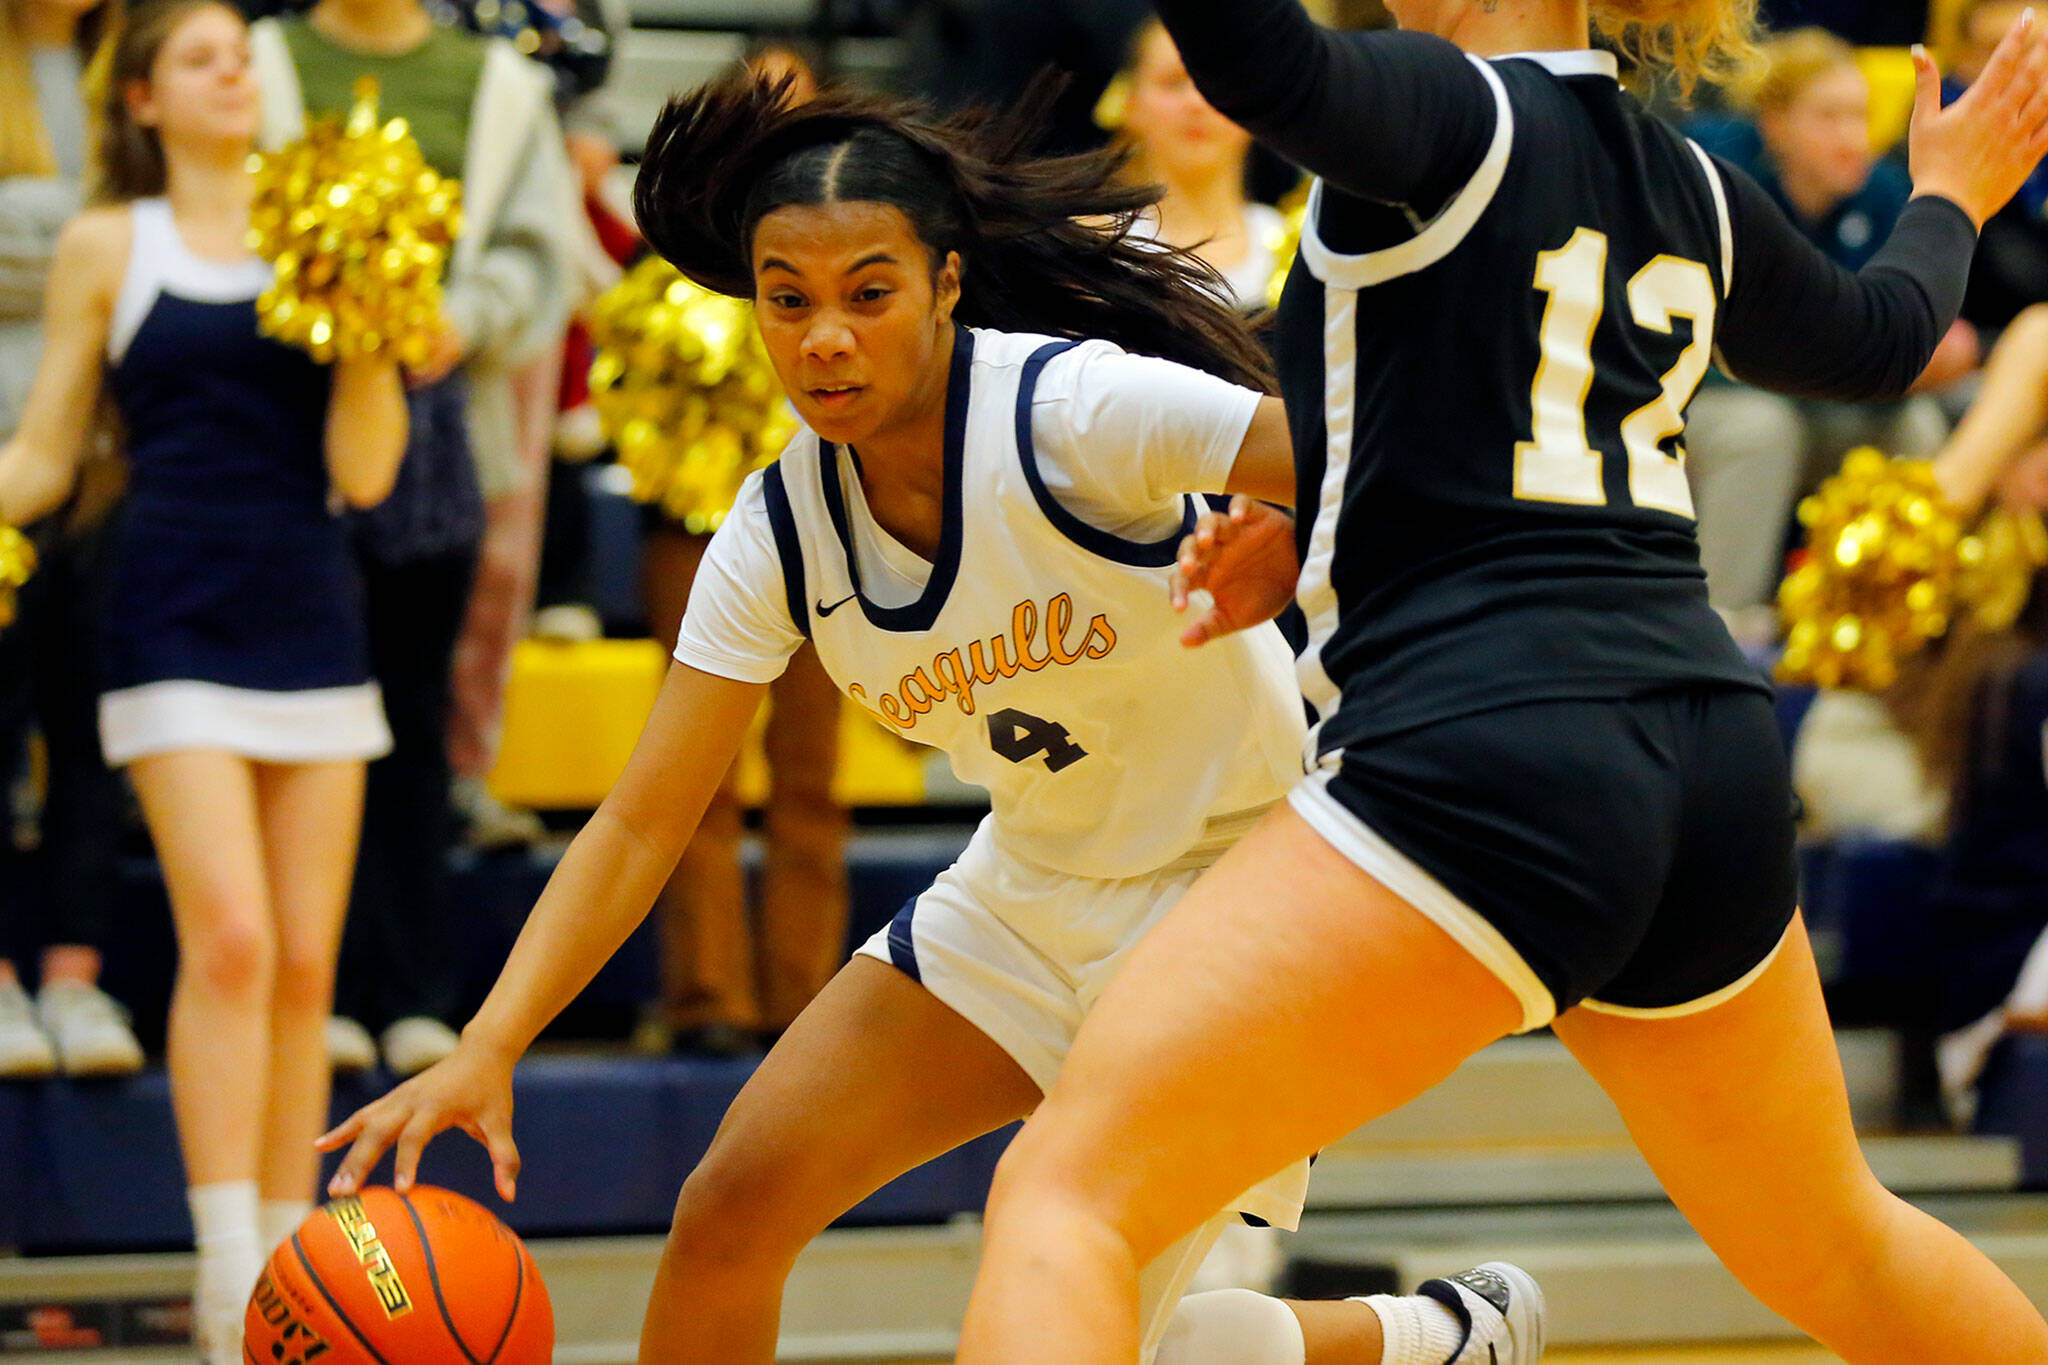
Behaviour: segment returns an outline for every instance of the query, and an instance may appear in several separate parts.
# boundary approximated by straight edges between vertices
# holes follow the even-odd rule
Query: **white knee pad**
[[[1153,1365],[1306,1365],[1306,1348],[1302,1329],[1292,1310],[1283,1301],[1240,1288],[1191,1295],[1181,1302],[1165,1332]]]

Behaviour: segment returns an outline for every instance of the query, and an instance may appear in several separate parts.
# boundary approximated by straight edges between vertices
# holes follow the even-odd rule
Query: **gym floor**
[[[1677,1348],[1636,1348],[1601,1350],[1567,1350],[1545,1353],[1546,1365],[1839,1365],[1838,1358],[1817,1347],[1792,1344],[1762,1344],[1750,1346],[1721,1345]],[[936,1365],[932,1362],[903,1362],[899,1365]]]

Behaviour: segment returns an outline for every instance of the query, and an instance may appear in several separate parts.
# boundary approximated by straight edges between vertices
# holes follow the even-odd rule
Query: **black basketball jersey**
[[[1300,665],[1304,692],[1323,718],[1321,751],[1455,716],[1530,700],[1625,696],[1689,684],[1766,687],[1708,606],[1682,452],[1683,412],[1714,358],[1715,323],[1734,269],[1727,190],[1717,166],[1618,87],[1611,55],[1582,50],[1472,62],[1493,97],[1492,134],[1475,171],[1430,219],[1318,185],[1298,262],[1281,305],[1277,348],[1298,463],[1301,600],[1311,635]]]

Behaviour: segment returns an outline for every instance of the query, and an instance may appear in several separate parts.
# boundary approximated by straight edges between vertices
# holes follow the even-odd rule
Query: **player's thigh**
[[[801,1242],[895,1176],[1030,1112],[1039,1100],[1039,1089],[1006,1053],[976,1028],[897,969],[861,955],[841,970],[779,1040],[729,1109],[704,1159],[686,1184],[677,1209],[678,1223],[726,1218],[733,1209],[773,1225],[763,1231]]]
[[[216,934],[267,934],[268,894],[252,765],[246,760],[221,750],[181,750],[141,756],[127,768],[163,871],[179,939],[188,950]]]
[[[330,962],[337,950],[356,858],[366,774],[364,762],[352,761],[256,765],[255,786],[271,901],[282,959]]]
[[[1737,995],[1703,1012],[1666,1018],[1633,1018],[1575,1008],[1555,1021],[1555,1032],[1615,1102],[1638,1146],[1677,1205],[1711,1246],[1739,1269],[1767,1263],[1818,1238],[1828,1239],[1841,1217],[1856,1218],[1863,1202],[1880,1196],[1855,1136],[1841,1065],[1803,921],[1795,919],[1780,950],[1758,977]]]
[[[1023,1199],[1051,1184],[1083,1198],[1117,1223],[1141,1258],[1150,1258],[1258,1182],[1435,1084],[1471,1052],[1522,1025],[1525,1008],[1515,993],[1447,933],[1332,848],[1293,809],[1282,805],[1205,875],[1139,944],[1086,1019],[1062,1074],[1006,1162],[999,1189]]]

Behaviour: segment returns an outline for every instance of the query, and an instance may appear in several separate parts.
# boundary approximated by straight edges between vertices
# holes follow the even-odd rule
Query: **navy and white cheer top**
[[[102,623],[101,731],[110,764],[174,749],[224,749],[256,760],[288,762],[371,758],[388,751],[391,740],[370,668],[362,584],[344,525],[332,510],[324,451],[330,373],[307,356],[259,334],[254,301],[271,281],[271,268],[254,257],[228,264],[198,258],[184,245],[166,200],[149,198],[132,204],[133,244],[107,342],[111,391],[123,422],[130,482],[112,541],[113,566]]]

